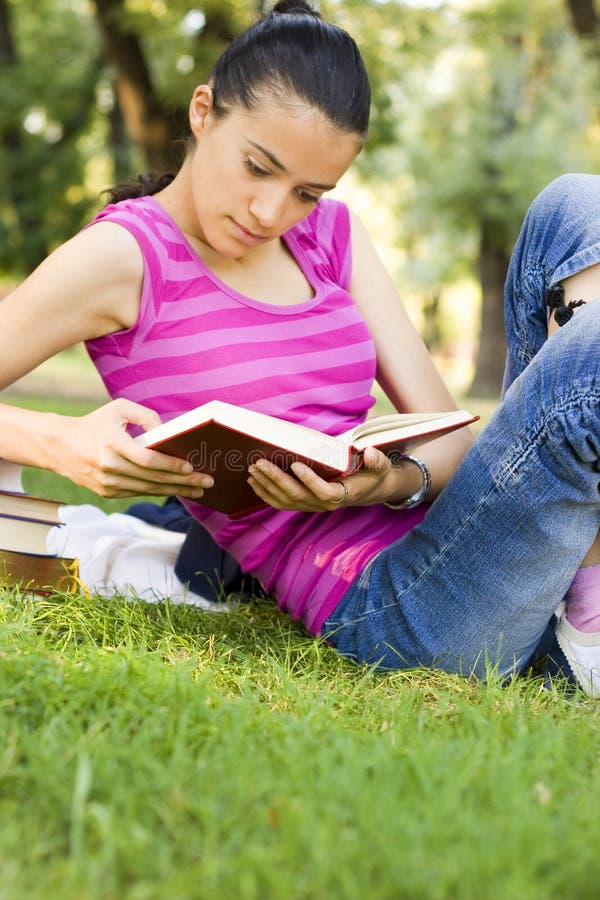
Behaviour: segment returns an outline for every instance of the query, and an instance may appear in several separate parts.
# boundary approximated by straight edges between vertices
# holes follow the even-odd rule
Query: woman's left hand
[[[389,459],[378,449],[371,447],[364,451],[364,467],[358,472],[331,482],[324,481],[309,466],[296,462],[292,466],[293,475],[288,474],[266,459],[259,460],[249,468],[250,477],[248,481],[259,498],[276,509],[316,512],[331,511],[342,505],[363,506],[382,502],[402,489],[398,483],[398,470],[393,470]]]

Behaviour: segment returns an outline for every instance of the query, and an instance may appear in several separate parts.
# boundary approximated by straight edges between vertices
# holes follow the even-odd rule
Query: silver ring
[[[345,482],[341,481],[334,482],[338,484],[343,487],[343,495],[338,499],[330,501],[335,504],[340,504],[349,500],[349,493]]]

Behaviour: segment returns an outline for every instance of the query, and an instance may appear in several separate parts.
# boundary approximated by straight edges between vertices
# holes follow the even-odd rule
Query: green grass
[[[67,597],[33,601],[6,591],[0,606],[0,892],[3,900],[39,898],[375,898],[595,898],[600,871],[596,842],[600,783],[597,707],[591,701],[568,697],[559,686],[545,692],[537,679],[520,679],[504,688],[426,672],[379,675],[353,667],[288,623],[265,600],[227,614],[207,614],[187,608]]]
[[[0,595],[0,900],[213,900],[318,900],[349,897],[377,900],[544,900],[597,897],[600,878],[598,799],[600,795],[600,706],[558,683],[547,689],[532,675],[503,686],[424,671],[379,675],[344,661],[277,612],[266,598],[224,613],[68,595],[35,600],[5,589]],[[81,494],[72,486],[32,470],[27,487],[78,502]]]

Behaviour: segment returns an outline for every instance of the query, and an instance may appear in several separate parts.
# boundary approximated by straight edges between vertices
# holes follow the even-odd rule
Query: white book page
[[[25,493],[22,482],[22,475],[23,467],[19,464],[8,461],[0,458],[0,490]]]
[[[381,435],[383,440],[388,432],[405,432],[419,434],[445,427],[454,423],[466,422],[472,418],[471,414],[465,410],[430,413],[415,413],[386,415],[369,419],[353,429],[351,433],[355,440],[362,439],[369,435]]]

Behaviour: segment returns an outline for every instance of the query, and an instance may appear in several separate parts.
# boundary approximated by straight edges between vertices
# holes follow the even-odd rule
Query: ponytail
[[[159,175],[150,172],[149,174],[139,174],[128,182],[116,185],[101,192],[107,196],[107,204],[114,203],[127,199],[131,199],[143,196],[152,195],[160,191],[173,181],[175,176],[172,172]]]

